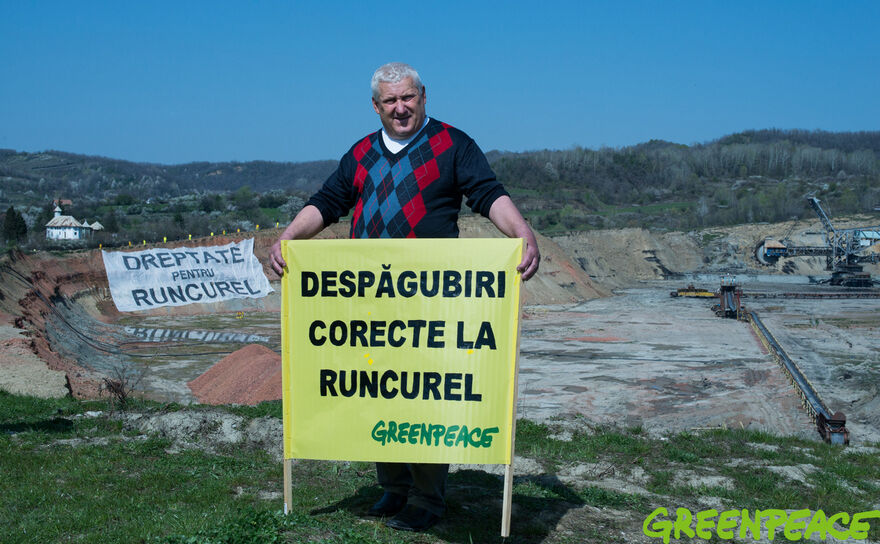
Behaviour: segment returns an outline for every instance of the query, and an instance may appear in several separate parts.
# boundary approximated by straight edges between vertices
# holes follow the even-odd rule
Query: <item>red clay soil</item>
[[[282,399],[282,377],[281,356],[268,348],[257,344],[252,344],[240,349],[225,357],[196,379],[190,381],[188,385],[197,399],[204,404],[238,404],[255,405],[264,401]]]

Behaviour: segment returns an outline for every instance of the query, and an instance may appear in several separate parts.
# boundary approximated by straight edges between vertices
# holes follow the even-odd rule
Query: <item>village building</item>
[[[46,240],[82,240],[90,238],[94,232],[102,230],[104,228],[97,220],[90,225],[87,221],[79,222],[73,216],[63,215],[60,207],[56,204],[54,211],[54,217],[45,225],[46,229]]]

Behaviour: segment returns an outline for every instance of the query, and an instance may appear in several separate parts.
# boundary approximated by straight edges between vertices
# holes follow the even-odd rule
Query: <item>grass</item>
[[[239,447],[222,449],[217,453],[173,447],[167,438],[127,431],[105,402],[81,402],[67,398],[46,400],[0,393],[0,541],[7,543],[55,542],[222,543],[444,543],[499,542],[503,478],[467,466],[449,475],[447,518],[426,534],[399,533],[361,515],[380,495],[372,464],[299,460],[293,466],[293,499],[288,516],[281,514],[282,465],[262,450]],[[641,538],[641,523],[656,507],[706,509],[706,500],[719,509],[821,509],[827,513],[870,511],[880,493],[880,456],[875,452],[858,453],[811,440],[745,430],[711,430],[652,437],[640,427],[620,428],[596,426],[582,418],[545,424],[521,420],[517,426],[517,455],[535,460],[541,467],[539,473],[515,477],[511,543],[626,542]],[[279,401],[251,407],[229,407],[224,410],[244,418],[281,417]],[[130,410],[148,412],[209,408],[164,405],[135,400]],[[800,480],[784,476],[775,467],[809,466]],[[555,439],[561,425],[570,431],[571,440]],[[868,538],[880,539],[880,523],[874,523]],[[577,467],[595,467],[571,478]],[[83,417],[86,411],[103,411],[102,415]],[[688,479],[712,476],[701,484]]]
[[[641,227],[648,223],[653,224],[655,228],[663,228],[664,220],[674,215],[683,217],[691,213],[695,205],[693,202],[665,202],[640,205],[610,205],[596,202],[598,209],[589,208],[575,204],[566,204],[559,208],[525,209],[524,216],[539,230],[546,235],[556,234],[573,231],[587,231],[599,228],[616,228]]]
[[[722,233],[712,232],[703,232],[701,240],[701,246],[705,247],[709,245],[711,242],[724,236]]]

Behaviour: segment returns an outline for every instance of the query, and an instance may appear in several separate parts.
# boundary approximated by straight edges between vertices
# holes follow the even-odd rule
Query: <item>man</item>
[[[538,271],[540,257],[535,236],[490,168],[487,160],[474,141],[463,132],[426,116],[426,91],[415,69],[403,63],[389,63],[378,68],[372,77],[372,104],[381,121],[382,129],[363,138],[343,156],[337,169],[297,215],[272,247],[270,258],[274,270],[281,275],[286,264],[282,257],[280,245],[282,240],[310,238],[354,209],[351,221],[351,238],[398,238],[413,237],[446,238],[458,236],[457,220],[463,196],[474,211],[486,216],[508,237],[524,238],[526,244],[521,262],[517,267],[526,281]],[[385,492],[380,500],[369,509],[368,514],[376,516],[394,516],[385,523],[391,528],[420,532],[435,524],[445,512],[445,492],[448,464],[377,463],[378,480]]]

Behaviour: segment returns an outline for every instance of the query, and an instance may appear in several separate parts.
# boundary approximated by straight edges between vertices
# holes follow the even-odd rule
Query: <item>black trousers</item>
[[[397,463],[376,463],[378,481],[385,491],[408,497],[407,503],[429,511],[437,515],[443,515],[446,508],[445,499],[446,486],[449,464]]]

